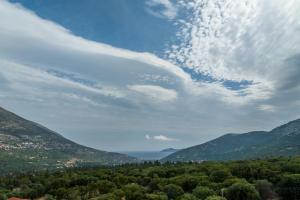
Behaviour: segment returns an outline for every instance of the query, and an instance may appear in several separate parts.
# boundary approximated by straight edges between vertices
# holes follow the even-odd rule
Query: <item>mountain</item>
[[[106,152],[83,146],[75,143],[65,138],[59,134],[48,129],[36,123],[26,120],[0,107],[0,172],[16,171],[42,169],[54,169],[68,167],[88,165],[116,165],[124,163],[136,162],[136,159],[123,154]]]
[[[300,119],[298,119],[276,128],[268,132],[264,131],[257,131],[241,134],[227,134],[218,138],[205,143],[181,150],[178,151],[162,159],[162,161],[193,161],[216,160],[238,160],[255,158],[279,156],[294,156],[300,154]]]
[[[169,148],[158,151],[134,151],[120,152],[126,154],[128,154],[127,155],[135,157],[143,161],[154,161],[159,160],[169,155],[178,151],[177,149]]]
[[[166,149],[164,149],[159,152],[163,153],[174,153],[178,151],[180,149],[168,148]]]

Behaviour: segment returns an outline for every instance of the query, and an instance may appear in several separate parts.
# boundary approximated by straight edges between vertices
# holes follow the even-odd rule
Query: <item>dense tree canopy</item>
[[[75,169],[68,169],[53,171],[35,172],[24,174],[10,174],[6,176],[0,177],[0,200],[5,200],[10,197],[31,198],[29,199],[42,198],[47,200],[58,199],[67,199],[78,200],[82,199],[99,200],[254,200],[277,199],[300,200],[300,176],[299,172],[300,158],[274,158],[274,159],[221,162],[183,163],[170,163],[148,162],[141,164],[134,164],[111,167],[79,168]]]

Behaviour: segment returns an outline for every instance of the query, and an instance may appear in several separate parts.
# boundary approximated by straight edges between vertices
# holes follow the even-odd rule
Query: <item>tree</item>
[[[202,200],[206,199],[207,197],[215,195],[215,194],[214,190],[210,189],[209,187],[203,186],[200,186],[196,187],[193,191],[193,195]]]
[[[102,195],[101,196],[95,199],[96,200],[116,200],[117,198],[114,194],[110,193]]]
[[[113,192],[113,193],[116,197],[116,199],[121,199],[125,197],[125,192],[123,190],[119,189],[115,189]]]
[[[146,197],[146,193],[145,189],[141,186],[137,184],[133,183],[131,184],[129,184],[124,187],[123,190],[125,194],[126,198],[126,200],[138,200],[145,199]]]
[[[101,180],[99,181],[95,184],[95,185],[101,194],[105,194],[110,192],[113,191],[113,188],[114,190],[116,186],[115,185],[113,182],[106,180]]]
[[[177,199],[179,200],[198,200],[194,195],[190,194],[186,194],[182,195],[182,196]]]
[[[299,174],[300,172],[300,164],[299,160],[295,159],[295,160],[285,163],[282,168],[283,168],[284,171],[290,172],[295,174]]]
[[[174,199],[184,194],[184,193],[183,189],[179,186],[174,184],[168,184],[170,185],[166,185],[163,190],[164,190],[164,191],[167,195],[169,199]]]
[[[161,190],[161,183],[163,181],[159,178],[154,178],[149,182],[148,187],[151,193],[152,192]]]
[[[171,182],[182,187],[182,189],[186,192],[191,192],[198,184],[201,180],[201,179],[196,176],[188,175],[181,175],[183,176],[178,176],[174,178],[171,179]]]
[[[300,191],[299,193],[300,187],[300,174],[290,174],[292,175],[287,175],[283,176],[279,184],[279,191],[280,195],[283,199],[294,200],[299,200],[300,198]]]
[[[273,184],[266,180],[259,180],[255,182],[255,186],[256,190],[259,192],[261,198],[264,199],[275,199],[276,195],[277,196],[273,190],[272,191]]]
[[[226,200],[226,198],[219,196],[210,196],[205,199],[206,200]]]
[[[229,176],[230,178],[231,174],[228,170],[222,169],[214,171],[210,174],[210,178],[213,182],[217,182],[219,183],[225,181]]]
[[[57,199],[68,199],[69,194],[66,188],[59,188],[53,191],[54,195]]]
[[[168,196],[166,194],[162,193],[150,193],[152,194],[148,194],[146,195],[147,199],[148,200],[168,200]]]
[[[254,186],[246,182],[239,182],[241,183],[236,183],[228,188],[225,193],[228,200],[260,200],[260,198],[259,194],[256,190]]]

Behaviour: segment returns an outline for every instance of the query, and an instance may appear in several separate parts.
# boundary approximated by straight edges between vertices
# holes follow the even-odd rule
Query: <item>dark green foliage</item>
[[[114,194],[108,193],[109,194],[105,194],[99,197],[95,198],[92,199],[94,200],[116,200],[117,198]]]
[[[192,175],[181,175],[183,176],[178,176],[170,179],[172,183],[173,183],[180,186],[185,192],[190,192],[200,183],[201,179],[202,178],[195,175],[191,176]]]
[[[147,200],[168,200],[168,196],[166,194],[162,193],[154,193],[156,194],[150,193],[152,194],[147,194],[146,197]]]
[[[184,192],[182,188],[181,187],[174,184],[168,184],[170,185],[166,185],[163,190],[164,190],[164,191],[167,195],[169,199],[174,199],[184,194]]]
[[[144,188],[141,186],[135,183],[131,183],[133,184],[129,184],[123,187],[123,190],[125,194],[126,200],[136,200],[145,199],[146,197],[146,192],[145,188]]]
[[[0,194],[0,200],[6,200],[7,198],[8,197],[4,194]]]
[[[266,199],[276,199],[276,194],[273,190],[273,184],[267,180],[257,180],[259,181],[255,181],[255,187],[258,192],[259,192],[261,199],[265,200]]]
[[[193,196],[195,195],[189,194],[186,194],[182,195],[182,196],[177,199],[179,200],[198,200],[197,197]]]
[[[229,200],[260,200],[260,197],[254,186],[246,182],[239,182],[241,183],[236,183],[228,188],[226,191],[226,198]]]
[[[231,173],[229,171],[222,169],[223,170],[219,170],[213,171],[210,175],[210,177],[213,182],[222,182],[227,179],[227,178],[231,176]]]
[[[215,194],[214,190],[213,190],[208,187],[203,186],[199,186],[193,190],[193,195],[197,197],[197,198],[201,200],[205,200],[207,197],[215,195]]]
[[[283,198],[283,199],[294,200],[299,200],[300,198],[300,174],[291,174],[289,175],[285,175],[283,176],[279,185],[279,192]]]
[[[300,174],[292,173],[296,170],[293,166],[297,166],[300,162],[300,158],[275,158],[277,159],[221,162],[185,163],[157,163],[129,164],[121,166],[111,167],[89,168],[71,169],[53,172],[43,171],[38,173],[16,174],[11,174],[8,176],[0,177],[0,200],[14,196],[24,198],[36,199],[42,197],[49,200],[58,199],[67,199],[78,200],[82,199],[101,200],[144,200],[226,200],[220,196],[224,195],[229,200],[255,200],[276,199],[299,200]]]
[[[226,198],[219,196],[211,196],[209,197],[208,197],[204,200],[226,200]]]

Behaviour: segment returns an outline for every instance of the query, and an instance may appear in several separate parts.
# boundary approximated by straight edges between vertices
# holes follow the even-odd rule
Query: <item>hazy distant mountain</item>
[[[19,170],[17,171],[37,169],[48,169],[87,165],[113,165],[136,161],[136,159],[122,154],[102,151],[97,150],[77,144],[50,130],[38,124],[22,118],[0,107],[0,172],[12,171]]]
[[[175,153],[175,152],[179,151],[179,149],[170,148],[164,149],[159,152],[171,153]]]
[[[150,161],[159,160],[179,150],[177,149],[169,148],[158,151],[140,151],[124,152],[126,154],[130,156],[132,156],[144,161]]]
[[[162,159],[164,161],[192,161],[215,160],[234,160],[276,156],[291,156],[300,155],[300,119],[298,119],[276,128],[269,132],[261,131],[257,131],[241,134],[228,134],[208,142],[178,151]]]

